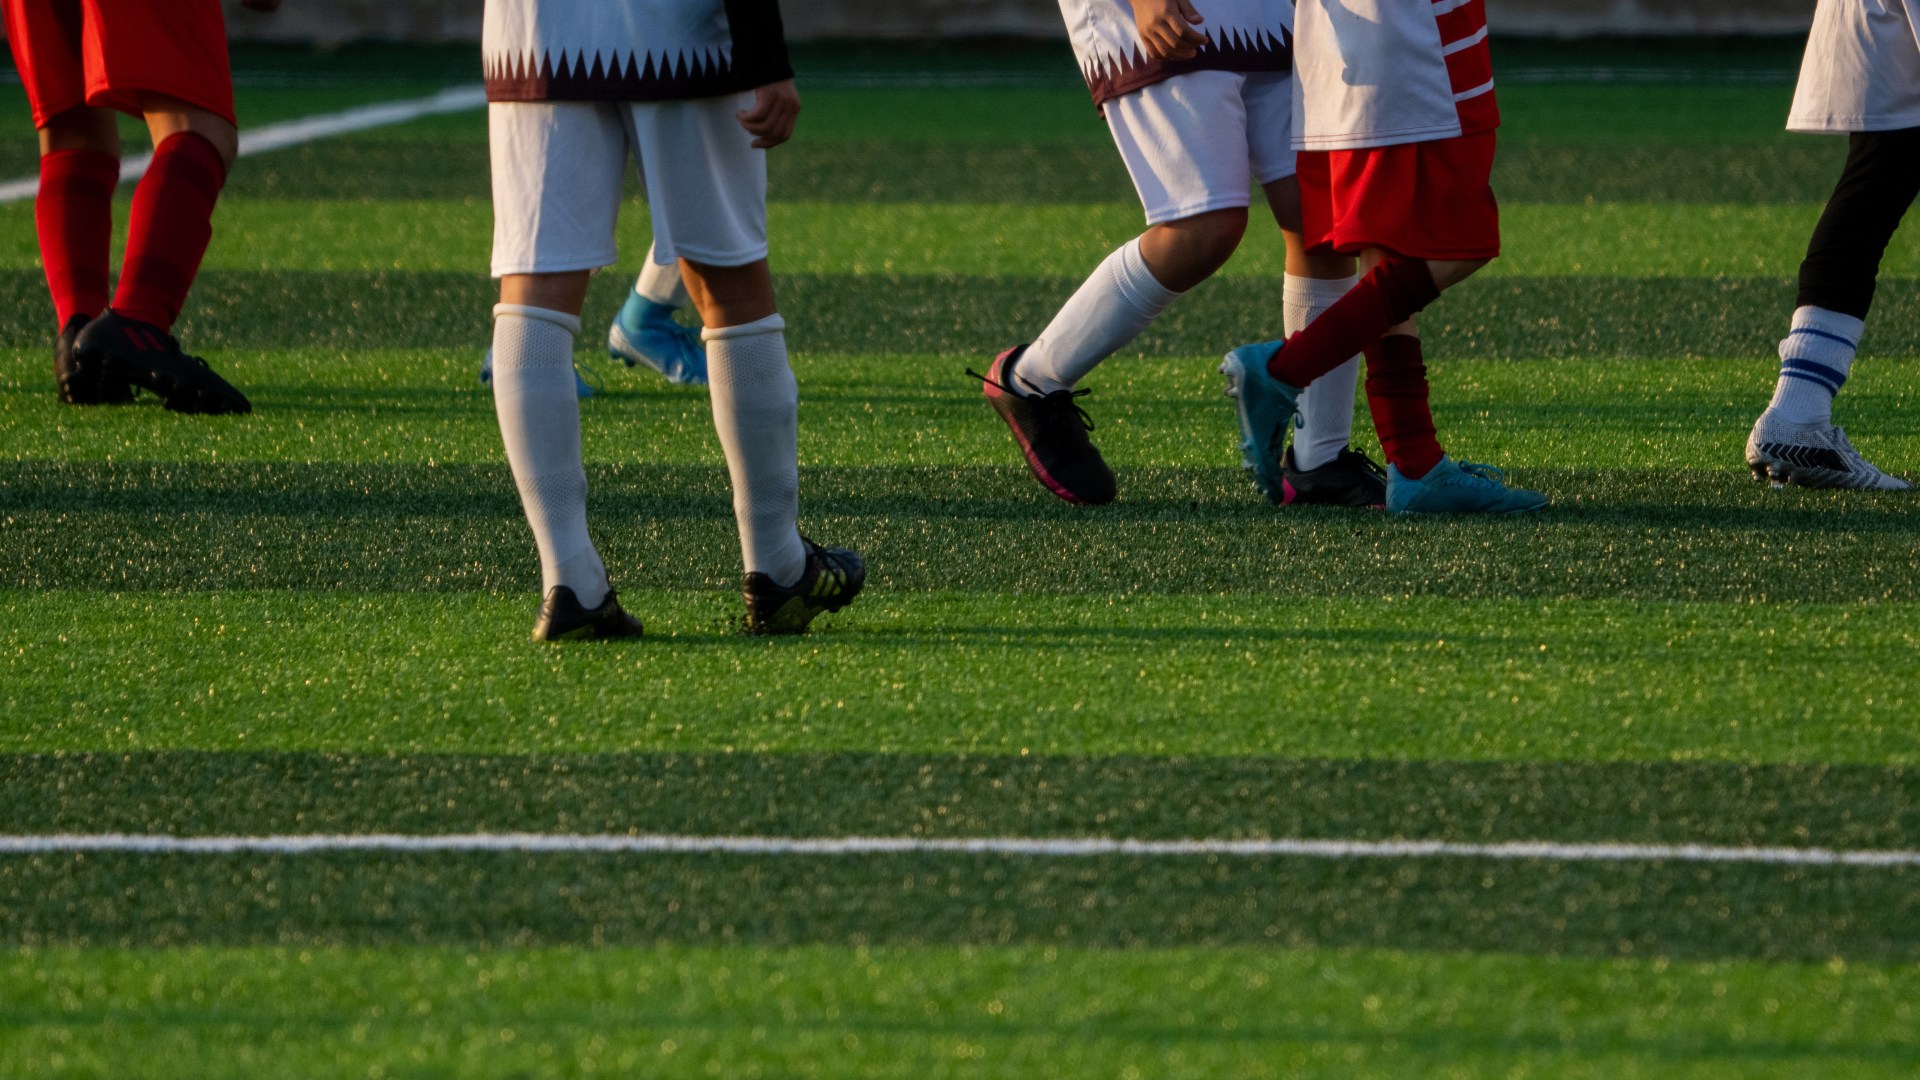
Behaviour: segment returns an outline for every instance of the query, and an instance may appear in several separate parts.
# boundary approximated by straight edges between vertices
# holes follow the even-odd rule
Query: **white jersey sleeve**
[[[483,59],[488,100],[495,102],[589,100],[636,101],[689,99],[725,95],[792,77],[777,0],[486,0],[483,21]]]
[[[1819,0],[1787,125],[1790,131],[1839,134],[1920,127],[1920,34],[1906,0]]]
[[[1321,151],[1385,146],[1449,138],[1493,129],[1499,125],[1483,0],[1298,0],[1295,16],[1294,60],[1297,85],[1294,144],[1298,150]]]

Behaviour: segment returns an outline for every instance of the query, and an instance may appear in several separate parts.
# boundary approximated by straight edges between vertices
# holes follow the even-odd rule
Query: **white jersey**
[[[1297,90],[1294,145],[1298,150],[1323,151],[1377,147],[1436,140],[1491,130],[1499,125],[1483,0],[1298,0],[1295,16],[1294,58]]]
[[[1150,60],[1137,31],[1131,0],[1058,0],[1077,60],[1097,104],[1187,72],[1209,70],[1245,72],[1290,70],[1291,0],[1193,0],[1205,22],[1195,28],[1210,38],[1194,58],[1177,61]]]
[[[488,100],[496,102],[555,101],[654,101],[712,97],[751,89],[792,77],[777,0],[486,0],[483,24],[483,59]]]
[[[1920,127],[1920,34],[1906,0],[1819,0],[1787,125],[1789,130],[1813,133],[1844,133],[1895,130]]]

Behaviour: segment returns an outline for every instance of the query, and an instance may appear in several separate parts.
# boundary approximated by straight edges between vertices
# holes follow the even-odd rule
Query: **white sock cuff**
[[[1283,278],[1283,302],[1309,308],[1316,312],[1323,310],[1342,298],[1358,284],[1358,275],[1352,275],[1338,279],[1322,279],[1286,273]]]
[[[1796,309],[1793,315],[1791,326],[1792,330],[1812,330],[1822,334],[1843,338],[1848,348],[1857,349],[1864,331],[1864,320],[1815,306],[1804,306]]]
[[[1150,318],[1157,316],[1183,293],[1168,288],[1153,275],[1142,253],[1140,238],[1136,237],[1117,251],[1118,258],[1110,262],[1114,282],[1122,297],[1142,315]]]
[[[500,303],[494,306],[493,315],[496,320],[505,317],[517,317],[546,322],[560,327],[576,337],[580,331],[581,323],[579,317],[555,310],[535,306]]]
[[[735,326],[703,329],[701,340],[711,342],[783,332],[786,324],[780,314],[775,313],[761,319],[748,323]]]

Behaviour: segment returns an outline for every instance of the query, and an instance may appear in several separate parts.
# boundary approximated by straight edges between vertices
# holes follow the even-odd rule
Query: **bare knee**
[[[706,264],[683,258],[680,262],[683,279],[690,297],[706,327],[713,328],[742,325],[758,321],[774,314],[776,306],[769,265],[765,259],[739,266],[721,266]]]
[[[1428,266],[1435,285],[1439,290],[1444,290],[1464,280],[1491,262],[1490,257],[1464,260],[1428,260]]]
[[[589,270],[554,273],[514,274],[501,277],[500,299],[502,303],[558,311],[577,316],[582,312],[591,274]]]
[[[229,170],[237,157],[238,135],[235,125],[223,117],[175,98],[156,94],[143,95],[141,102],[143,113],[153,144],[156,148],[175,134],[189,133],[203,137],[215,150]]]
[[[120,148],[116,116],[111,110],[80,106],[55,115],[38,131],[41,155],[64,151],[86,150],[118,156]]]
[[[1152,226],[1141,238],[1141,251],[1149,269],[1161,284],[1173,291],[1183,292],[1196,286],[1214,273],[1232,256],[1244,235],[1248,216],[1245,208],[1226,208]]]

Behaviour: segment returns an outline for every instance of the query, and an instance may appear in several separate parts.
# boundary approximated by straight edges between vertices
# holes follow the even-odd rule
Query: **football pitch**
[[[1920,503],[1912,495],[1767,489],[1748,479],[1740,448],[1772,385],[1800,252],[1845,153],[1842,141],[1784,135],[1793,47],[1507,46],[1496,48],[1505,118],[1497,173],[1507,254],[1422,316],[1442,443],[1555,499],[1526,520],[1422,520],[1266,505],[1241,469],[1219,355],[1280,328],[1280,237],[1258,212],[1236,259],[1087,381],[1095,438],[1120,477],[1114,506],[1067,507],[1035,484],[965,369],[1034,334],[1099,259],[1142,227],[1130,184],[1063,47],[803,51],[800,133],[770,156],[773,263],[801,389],[802,528],[868,557],[868,592],[797,640],[739,636],[738,544],[706,395],[612,363],[597,345],[649,243],[640,203],[622,221],[622,263],[594,282],[579,353],[604,388],[582,406],[594,535],[645,639],[568,647],[530,644],[539,572],[477,366],[491,334],[485,115],[443,115],[245,158],[233,175],[179,336],[254,399],[250,417],[178,417],[153,404],[82,410],[56,404],[31,201],[0,207],[0,1076],[323,1076],[1912,1077],[1920,1067]],[[1920,229],[1897,237],[1839,420],[1871,461],[1920,475]],[[360,49],[320,55],[237,51],[243,125],[409,98],[478,80],[474,54]],[[0,180],[34,172],[24,95],[0,86]],[[70,850],[49,836],[234,837],[226,849]],[[447,838],[527,835],[495,849]],[[1355,445],[1378,450],[1362,406]]]

